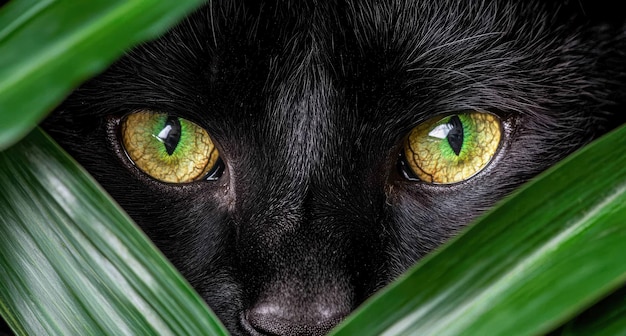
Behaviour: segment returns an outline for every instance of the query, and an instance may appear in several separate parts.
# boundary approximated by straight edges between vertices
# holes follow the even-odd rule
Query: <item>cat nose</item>
[[[293,336],[310,336],[325,335],[337,324],[349,314],[349,310],[330,304],[319,304],[319,303],[304,307],[295,307],[285,304],[274,302],[260,302],[246,312],[244,316],[244,326],[248,324],[247,329],[253,329],[252,335]]]

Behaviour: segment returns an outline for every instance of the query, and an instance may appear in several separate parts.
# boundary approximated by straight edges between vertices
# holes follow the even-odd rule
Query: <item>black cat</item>
[[[328,331],[367,298],[522,183],[606,131],[624,122],[626,83],[626,33],[617,9],[572,2],[506,1],[347,0],[343,1],[246,1],[224,0],[210,2],[161,38],[133,50],[104,73],[76,90],[43,125],[53,137],[94,175],[186,277],[234,335],[320,335]]]

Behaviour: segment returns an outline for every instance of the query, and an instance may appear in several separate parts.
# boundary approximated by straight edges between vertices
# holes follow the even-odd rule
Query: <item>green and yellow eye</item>
[[[437,184],[449,184],[464,181],[481,171],[491,160],[499,147],[501,138],[501,123],[498,117],[489,113],[473,111],[444,117],[437,117],[429,120],[415,127],[406,138],[404,148],[404,155],[406,164],[413,174],[422,181]]]
[[[140,111],[127,115],[121,122],[121,128],[120,135],[122,144],[128,156],[138,168],[155,179],[170,183],[184,183],[203,179],[219,166],[219,153],[209,135],[204,129],[193,123],[181,118],[170,116],[168,114],[145,111]]]

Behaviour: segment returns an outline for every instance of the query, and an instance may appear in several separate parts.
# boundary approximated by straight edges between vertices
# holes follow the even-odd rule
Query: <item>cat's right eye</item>
[[[222,165],[218,151],[208,133],[201,127],[185,119],[168,115],[164,113],[157,113],[149,111],[138,111],[125,116],[122,120],[120,126],[120,140],[128,157],[136,167],[156,180],[171,183],[185,183],[205,179],[217,179],[221,171],[220,166]]]
[[[487,112],[475,111],[471,111],[453,115],[432,118],[414,128],[405,139],[404,149],[401,163],[405,170],[406,175],[411,175],[424,182],[435,184],[449,184],[464,181],[472,177],[485,168],[492,159],[500,146],[502,127],[500,119],[495,115]]]

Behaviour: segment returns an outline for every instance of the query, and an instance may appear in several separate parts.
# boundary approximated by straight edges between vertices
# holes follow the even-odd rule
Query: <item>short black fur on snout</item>
[[[624,122],[626,83],[626,37],[621,19],[612,14],[616,8],[594,8],[581,2],[505,1],[348,0],[344,1],[251,1],[221,0],[208,3],[160,39],[134,49],[104,73],[77,89],[45,123],[45,129],[105,187],[198,291],[234,335],[323,335],[366,299],[522,183],[606,131]],[[474,111],[490,111],[503,121],[503,140],[495,157],[485,169],[466,181],[448,185],[435,185],[407,178],[397,168],[406,133],[432,116]],[[157,111],[190,120],[208,131],[218,148],[225,169],[217,179],[175,185],[154,180],[132,164],[119,141],[119,119],[137,110]]]

